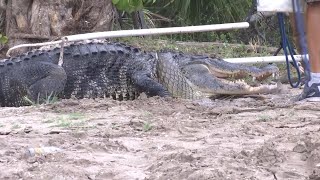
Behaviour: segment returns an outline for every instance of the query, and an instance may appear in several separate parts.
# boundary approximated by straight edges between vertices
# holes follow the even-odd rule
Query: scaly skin
[[[195,56],[169,52],[149,53],[143,52],[138,49],[119,43],[112,43],[91,42],[87,43],[75,43],[64,47],[64,56],[62,66],[58,65],[60,54],[60,48],[53,48],[46,50],[37,50],[6,60],[0,64],[0,100],[1,106],[20,106],[30,104],[25,100],[25,96],[32,101],[37,102],[47,98],[48,95],[58,95],[62,98],[100,98],[109,97],[119,100],[125,100],[134,99],[143,92],[150,96],[159,96],[164,97],[168,96],[192,99],[219,94],[243,94],[266,93],[274,91],[277,87],[273,86],[269,86],[251,87],[242,83],[234,83],[221,79],[222,78],[233,76],[239,78],[249,75],[261,79],[270,75],[276,71],[276,68],[262,69],[228,63],[222,60],[199,56]]]
[[[188,97],[199,97],[218,95],[224,94],[225,95],[242,95],[249,94],[272,93],[277,92],[279,89],[278,83],[277,85],[261,85],[257,87],[252,87],[242,81],[234,82],[223,79],[225,78],[232,77],[237,79],[242,78],[248,76],[252,76],[258,80],[262,80],[270,76],[270,75],[278,73],[279,69],[275,66],[270,65],[260,69],[256,67],[250,66],[246,66],[238,64],[229,63],[220,59],[215,59],[204,56],[197,56],[179,53],[169,52],[164,52],[159,54],[159,59],[165,59],[165,61],[171,61],[165,63],[169,63],[172,65],[167,65],[167,69],[173,69],[173,61],[178,67],[173,71],[181,70],[183,77],[188,80],[186,81],[192,89],[193,95]],[[186,90],[180,90],[176,84],[176,91],[180,91],[184,92]],[[184,98],[189,98],[187,97],[181,96]],[[187,92],[191,92],[190,90]]]

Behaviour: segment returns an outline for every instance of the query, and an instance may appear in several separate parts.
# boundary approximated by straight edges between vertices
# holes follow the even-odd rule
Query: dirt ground
[[[291,102],[292,97],[302,91],[286,88],[279,94],[252,97],[226,98],[215,100],[208,99],[192,101],[178,99],[150,98],[143,98],[133,101],[120,102],[107,99],[97,100],[63,100],[53,104],[15,108],[0,108],[0,179],[150,179],[277,179],[320,179],[320,104],[312,102]],[[61,151],[44,154],[27,155],[27,149],[35,147],[58,147]]]

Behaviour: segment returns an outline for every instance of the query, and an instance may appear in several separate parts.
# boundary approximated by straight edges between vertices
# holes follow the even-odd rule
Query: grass
[[[43,100],[40,96],[40,94],[38,94],[38,96],[37,101],[34,101],[27,96],[26,96],[23,98],[25,102],[29,103],[30,105],[37,106],[41,104],[52,104],[57,102],[58,100],[58,98],[56,94],[53,94],[53,92],[51,93],[48,95],[47,94]]]
[[[143,125],[143,131],[146,132],[150,131],[153,127],[151,123],[149,122],[144,122]]]
[[[57,120],[56,121],[56,125],[53,126],[56,127],[62,127],[67,128],[71,126],[72,125],[72,121],[68,119],[60,118]]]
[[[258,121],[264,122],[268,122],[267,121],[271,120],[271,117],[267,115],[262,115],[258,117]]]
[[[15,125],[12,125],[11,129],[13,130],[14,129],[18,129],[22,127],[18,124],[14,124]]]
[[[218,43],[210,42],[186,42],[172,41],[167,39],[150,37],[143,38],[131,37],[124,38],[118,38],[114,41],[119,41],[135,46],[139,47],[144,50],[149,51],[158,51],[166,49],[176,51],[181,51],[187,53],[209,55],[215,55],[222,58],[250,57],[255,56],[262,56],[271,55],[277,48],[271,47],[261,46],[253,43],[249,45],[239,44]]]
[[[51,126],[49,127],[60,127],[65,128],[80,127],[84,127],[87,123],[85,118],[87,117],[84,114],[75,112],[77,113],[64,114],[54,118],[48,119],[42,122],[44,123],[55,124]]]
[[[41,123],[49,123],[47,124],[52,123],[56,121],[52,119],[48,119],[46,120],[45,120]]]

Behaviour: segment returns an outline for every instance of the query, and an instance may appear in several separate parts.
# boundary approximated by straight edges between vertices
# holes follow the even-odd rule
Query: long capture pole
[[[94,39],[100,39],[120,37],[125,37],[153,35],[175,34],[184,33],[204,32],[213,31],[218,31],[236,29],[249,28],[249,22],[241,22],[239,23],[230,23],[222,24],[208,25],[192,26],[180,27],[158,28],[147,29],[129,30],[114,31],[98,32],[90,33],[73,35],[62,37],[69,42],[85,40]],[[6,55],[9,57],[11,51],[18,48],[27,47],[34,47],[58,44],[62,43],[62,39],[57,41],[43,43],[29,44],[23,44],[15,46],[9,49]]]
[[[236,58],[232,58],[222,59],[224,60],[231,63],[249,64],[262,63],[281,63],[286,62],[286,57],[284,56],[265,56],[263,57],[252,57]],[[297,61],[301,61],[304,56],[302,55],[294,55],[295,60]],[[290,56],[289,58],[289,62],[292,62],[292,58]]]

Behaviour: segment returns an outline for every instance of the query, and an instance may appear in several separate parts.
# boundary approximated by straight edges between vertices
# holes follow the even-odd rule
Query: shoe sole
[[[320,97],[311,97],[309,98],[304,99],[308,102],[320,102]]]

